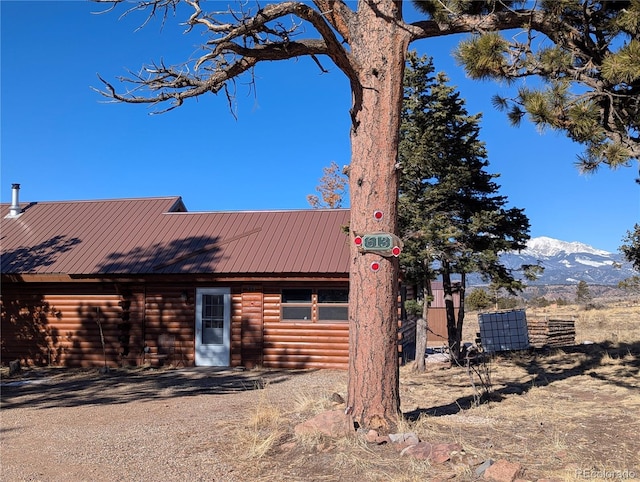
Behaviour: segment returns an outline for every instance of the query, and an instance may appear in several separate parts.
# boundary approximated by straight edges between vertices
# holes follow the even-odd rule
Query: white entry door
[[[196,291],[196,313],[195,362],[196,366],[230,366],[230,315],[231,305],[230,288],[201,288]]]

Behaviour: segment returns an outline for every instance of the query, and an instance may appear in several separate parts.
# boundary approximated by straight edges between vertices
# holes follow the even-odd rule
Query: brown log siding
[[[102,286],[98,289],[84,288],[73,294],[70,289],[58,287],[54,290],[41,286],[31,288],[27,295],[25,289],[14,289],[4,286],[2,296],[2,362],[7,364],[9,360],[20,359],[22,363],[32,365],[57,365],[86,367],[107,365],[113,366],[128,355],[133,344],[141,340],[140,327],[123,318],[122,297],[113,286]]]
[[[194,347],[195,291],[190,287],[175,285],[148,285],[141,295],[145,301],[143,317],[138,319],[144,330],[144,342],[141,351],[139,363],[148,363],[155,366],[168,364],[180,366],[192,366],[194,362]],[[187,300],[183,300],[183,293],[187,295]]]
[[[19,358],[23,364],[98,367],[106,363],[109,367],[170,364],[180,366],[194,365],[195,307],[196,288],[193,284],[164,282],[141,284],[102,283],[32,283],[5,285],[2,291],[2,341],[1,360],[4,364]],[[278,368],[318,368],[347,369],[349,350],[348,340],[349,328],[348,322],[295,322],[281,321],[281,286],[273,283],[235,286],[231,290],[231,366]],[[403,345],[402,337],[411,337],[406,328],[399,331],[399,346]],[[104,353],[100,333],[101,326],[104,339]],[[204,288],[213,284],[199,283]]]
[[[279,289],[272,289],[264,294],[264,332],[263,365],[269,368],[321,368],[344,369],[348,367],[349,348],[348,343],[349,324],[345,322],[329,323],[295,322],[281,321],[281,295]]]
[[[240,326],[241,342],[239,346],[232,346],[232,365],[243,365],[248,368],[251,368],[263,365],[263,294],[258,287],[248,287],[243,289],[242,295],[237,295],[232,298],[233,312],[232,326]]]
[[[187,366],[193,364],[194,308],[191,295],[191,304],[182,300],[183,287],[146,286],[120,286],[109,283],[92,284],[74,283],[62,285],[29,285],[3,286],[2,299],[2,363],[19,358],[26,365],[47,365],[77,367],[118,366],[173,363]]]
[[[329,323],[317,324],[293,322],[281,322],[273,323],[265,322],[264,366],[272,368],[323,368],[346,369],[348,365],[349,348],[348,343],[348,337],[349,327],[348,323]]]

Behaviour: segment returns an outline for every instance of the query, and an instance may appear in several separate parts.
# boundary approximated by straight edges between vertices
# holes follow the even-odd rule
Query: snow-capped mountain
[[[578,242],[567,242],[547,237],[539,237],[530,239],[527,243],[527,248],[520,253],[534,256],[543,257],[552,257],[563,253],[567,254],[582,253],[586,253],[601,256],[609,256],[613,254],[603,250],[596,249],[588,245]]]
[[[568,242],[546,237],[539,237],[528,240],[527,248],[519,252],[512,252],[501,255],[500,259],[506,267],[514,270],[514,274],[518,277],[518,268],[524,264],[539,264],[544,267],[544,273],[535,281],[524,280],[527,285],[555,285],[576,284],[582,280],[590,284],[605,285],[617,285],[619,281],[638,274],[620,253],[612,253],[578,242]],[[486,284],[471,275],[469,285]]]

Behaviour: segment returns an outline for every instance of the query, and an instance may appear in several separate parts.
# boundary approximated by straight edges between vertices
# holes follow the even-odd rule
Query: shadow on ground
[[[18,378],[3,378],[1,386],[0,399],[2,410],[24,407],[39,409],[58,407],[72,407],[88,405],[122,404],[134,401],[143,401],[202,395],[222,395],[244,391],[261,389],[268,385],[279,384],[309,370],[251,370],[247,371],[199,367],[193,368],[160,370],[146,369],[113,369],[106,373],[102,373],[98,370],[44,369],[27,370]]]
[[[613,385],[630,389],[638,389],[637,381],[640,374],[640,342],[626,343],[603,342],[598,344],[579,345],[555,349],[536,349],[531,351],[496,355],[489,363],[499,363],[505,360],[522,369],[529,375],[526,381],[509,381],[502,383],[503,387],[493,391],[481,401],[500,402],[508,395],[526,393],[533,387],[547,386],[559,381],[582,375],[587,375]],[[458,398],[447,404],[426,408],[420,408],[403,414],[406,419],[416,421],[421,415],[438,416],[452,415],[477,406],[478,396],[470,395]],[[624,359],[620,366],[608,374],[599,373],[596,369],[601,366],[606,358]],[[562,355],[564,363],[555,363],[558,355]]]

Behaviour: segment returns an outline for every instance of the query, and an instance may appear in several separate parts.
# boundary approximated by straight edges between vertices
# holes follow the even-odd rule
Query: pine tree
[[[525,115],[540,128],[560,131],[586,148],[576,162],[583,172],[595,171],[602,165],[613,167],[628,166],[640,157],[640,104],[637,99],[640,94],[640,0],[544,0],[537,3],[539,10],[529,16],[529,23],[522,35],[503,35],[491,28],[486,27],[460,43],[454,55],[472,79],[493,79],[509,83],[532,75],[543,81],[534,87],[522,85],[514,97],[493,96],[494,105],[507,113],[512,124],[518,126]],[[465,15],[493,15],[506,18],[512,15],[533,13],[525,10],[529,2],[505,0],[470,1],[466,0],[413,0],[416,6],[432,18],[449,25]],[[544,32],[547,38],[543,40],[535,31]]]
[[[623,239],[623,245],[619,248],[625,259],[632,264],[633,268],[637,271],[640,271],[640,224],[635,224],[633,230],[628,231]],[[618,286],[632,293],[640,293],[640,276],[634,275],[620,282]]]
[[[640,271],[640,224],[635,224],[633,231],[627,231],[623,241],[624,244],[619,248],[625,259],[632,264],[635,270]]]
[[[588,284],[582,279],[578,284],[576,288],[576,303],[587,304],[592,300],[592,296],[589,289]]]
[[[468,115],[464,101],[453,87],[447,85],[448,79],[444,73],[433,74],[434,70],[431,60],[410,53],[405,78],[405,95],[401,126],[399,158],[400,165],[399,226],[405,245],[401,262],[405,278],[419,285],[427,298],[430,293],[430,283],[437,275],[442,277],[446,305],[449,348],[454,362],[460,357],[462,329],[464,317],[464,290],[467,273],[478,272],[512,291],[522,289],[523,285],[499,261],[498,254],[503,251],[524,249],[529,238],[529,221],[521,208],[505,209],[507,198],[497,193],[500,187],[494,180],[498,175],[488,173],[485,169],[488,165],[487,154],[483,143],[479,140],[481,115]],[[460,293],[460,305],[457,316],[452,296],[457,289]],[[427,302],[422,317],[427,320]],[[460,279],[454,282],[453,275],[459,275]],[[418,356],[418,370],[422,358]]]
[[[487,308],[491,306],[492,302],[490,297],[484,289],[480,288],[475,288],[466,298],[466,305],[472,310],[482,310]]]

